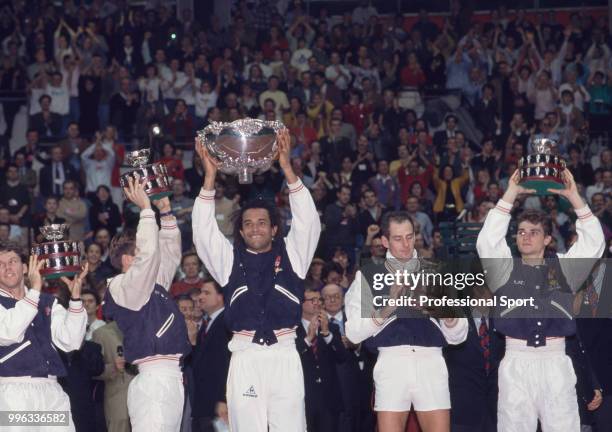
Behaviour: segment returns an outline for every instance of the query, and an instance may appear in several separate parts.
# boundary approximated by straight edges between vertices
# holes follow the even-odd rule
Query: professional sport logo
[[[257,393],[256,393],[253,385],[251,385],[248,390],[244,393],[243,392],[243,396],[248,397],[256,398],[258,397]]]

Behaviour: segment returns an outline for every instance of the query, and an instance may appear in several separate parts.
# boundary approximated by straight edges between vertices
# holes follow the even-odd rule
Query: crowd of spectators
[[[416,248],[422,256],[444,256],[441,222],[481,222],[500,197],[520,158],[531,152],[534,138],[552,138],[577,181],[580,191],[602,223],[609,249],[612,233],[612,152],[610,144],[612,109],[612,59],[607,16],[576,11],[563,16],[554,11],[509,10],[504,5],[477,19],[465,14],[460,1],[452,0],[450,13],[432,18],[424,8],[409,26],[402,16],[380,16],[366,1],[340,16],[329,16],[325,8],[310,16],[303,2],[239,1],[233,4],[230,21],[212,13],[200,21],[189,8],[177,12],[168,6],[129,7],[124,1],[61,2],[17,0],[3,4],[0,14],[0,91],[4,134],[0,142],[0,242],[17,242],[26,253],[31,243],[42,240],[39,227],[51,223],[69,223],[69,238],[84,243],[83,253],[90,266],[87,285],[98,296],[104,296],[106,278],[116,273],[107,256],[111,237],[122,230],[136,227],[139,209],[125,202],[119,184],[126,151],[147,146],[167,167],[172,179],[172,203],[182,234],[184,256],[171,294],[194,300],[191,320],[201,320],[197,298],[206,274],[192,248],[191,210],[203,181],[203,167],[192,147],[196,131],[213,121],[231,121],[245,117],[282,121],[291,132],[293,169],[312,193],[325,230],[306,282],[314,290],[330,282],[347,289],[359,260],[384,258],[379,225],[385,211],[406,209],[418,223]],[[285,233],[292,223],[287,190],[279,170],[274,167],[247,186],[239,185],[235,177],[220,175],[216,185],[216,213],[221,232],[232,238],[232,214],[246,200],[257,197],[276,201]],[[574,213],[557,197],[521,197],[519,207],[546,209],[553,217],[555,250],[564,252],[573,237]],[[436,97],[457,99],[456,107],[436,111],[423,102]],[[415,103],[406,105],[406,95],[418,95]],[[16,119],[27,116],[27,127]],[[15,149],[13,142],[26,142]]]

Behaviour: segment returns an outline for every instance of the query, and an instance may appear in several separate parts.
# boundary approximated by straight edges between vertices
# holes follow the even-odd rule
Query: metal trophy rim
[[[278,133],[286,127],[282,122],[276,120],[271,121],[249,118],[233,120],[232,122],[213,122],[197,133],[196,145],[203,145],[213,157],[220,161],[219,171],[228,174],[234,174],[238,171],[238,177],[239,183],[244,184],[252,183],[252,178],[253,174],[269,168],[273,160],[278,157],[278,146],[277,139]],[[244,153],[237,157],[230,156],[228,153],[212,145],[223,131],[230,135],[242,137],[257,136],[265,129],[269,129],[274,132],[275,138],[272,144],[272,154],[270,158],[248,161],[248,154]],[[241,165],[245,166],[238,170],[235,167]]]

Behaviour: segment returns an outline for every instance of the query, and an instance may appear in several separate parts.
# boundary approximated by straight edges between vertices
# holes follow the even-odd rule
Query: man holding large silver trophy
[[[295,346],[296,328],[300,323],[304,291],[303,282],[319,240],[321,225],[312,197],[292,169],[290,161],[290,133],[278,123],[244,118],[228,125],[214,124],[198,134],[196,149],[205,166],[205,181],[193,209],[193,225],[194,241],[198,254],[211,274],[224,290],[226,322],[234,335],[228,346],[232,353],[227,384],[227,406],[231,431],[281,432],[306,430],[303,373],[300,359]],[[287,182],[293,219],[287,237],[283,238],[276,209],[273,204],[263,200],[248,202],[241,209],[235,221],[234,245],[220,232],[215,217],[215,178],[218,170],[239,173],[241,182],[248,182],[250,173],[269,167],[276,155]]]

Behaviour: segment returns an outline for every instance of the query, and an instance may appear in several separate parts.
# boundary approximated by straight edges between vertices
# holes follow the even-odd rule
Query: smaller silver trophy
[[[265,121],[257,119],[246,118],[227,123],[219,122],[213,122],[205,128],[197,132],[199,145],[204,145],[212,156],[221,161],[220,171],[227,174],[238,174],[239,183],[244,184],[252,183],[254,173],[260,173],[269,169],[278,154],[277,133],[285,127],[280,121]]]
[[[31,249],[31,254],[36,256],[45,262],[44,266],[40,273],[46,279],[55,279],[64,276],[72,276],[80,272],[81,268],[81,254],[78,242],[64,240],[68,226],[65,224],[53,224],[44,226],[39,229],[47,241],[43,243],[34,245]]]
[[[126,162],[134,167],[132,171],[125,173],[120,176],[120,184],[122,188],[128,187],[130,177],[136,179],[136,174],[138,174],[140,181],[144,178],[146,182],[145,191],[151,200],[157,200],[170,195],[172,193],[169,178],[166,167],[163,163],[159,162],[148,164],[150,153],[150,149],[142,149],[126,153]]]
[[[556,154],[557,149],[557,145],[556,141],[546,138],[536,138],[532,144],[533,152],[530,154],[521,158],[518,164],[520,183],[523,187],[536,190],[538,195],[547,195],[551,193],[547,189],[560,189],[564,188],[562,174],[563,170],[566,169],[566,163],[560,156]]]

